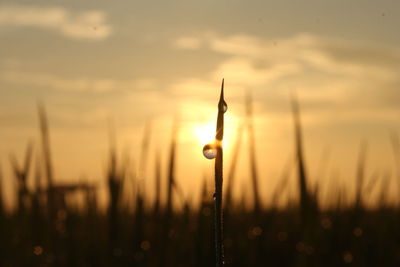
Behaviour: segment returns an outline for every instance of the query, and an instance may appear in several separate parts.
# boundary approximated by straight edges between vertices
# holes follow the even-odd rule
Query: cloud
[[[113,92],[135,90],[148,90],[154,88],[155,80],[146,78],[126,80],[118,80],[110,78],[65,78],[47,73],[39,73],[25,72],[17,70],[5,70],[0,73],[0,80],[4,83],[9,83],[15,85],[24,85],[28,86],[61,91],[78,92],[92,92],[96,93]]]
[[[400,68],[400,49],[386,44],[363,42],[338,38],[330,38],[304,33],[285,38],[264,38],[256,36],[239,34],[225,35],[207,32],[193,37],[184,37],[190,39],[195,38],[197,43],[203,44],[196,49],[205,49],[225,56],[217,66],[211,70],[205,79],[197,79],[189,78],[170,87],[172,91],[190,99],[190,92],[197,96],[199,91],[215,92],[209,87],[214,87],[223,76],[230,94],[243,95],[245,90],[251,90],[262,111],[276,114],[282,111],[287,112],[287,104],[290,90],[297,90],[305,111],[315,118],[321,118],[329,116],[334,120],[347,120],[365,118],[386,118],[393,120],[393,114],[399,114],[400,102],[400,77],[396,70]]]
[[[68,38],[75,39],[102,40],[110,36],[112,32],[112,28],[106,20],[106,15],[103,11],[94,10],[79,12],[71,11],[63,7],[42,7],[19,5],[0,5],[0,27],[8,27],[12,26],[17,27],[32,27],[57,32]]]
[[[198,49],[202,47],[202,40],[198,38],[194,37],[186,37],[182,36],[184,37],[179,37],[175,39],[172,41],[172,45],[179,49],[183,49],[194,50]]]

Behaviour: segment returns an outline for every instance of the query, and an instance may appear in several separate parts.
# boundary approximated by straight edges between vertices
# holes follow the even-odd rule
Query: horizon
[[[104,1],[60,1],[56,3],[48,1],[7,1],[0,4],[0,120],[0,163],[4,175],[3,190],[9,207],[13,206],[15,186],[12,181],[9,156],[14,153],[20,162],[29,139],[35,143],[35,157],[40,148],[36,105],[40,100],[46,107],[49,120],[55,179],[59,182],[78,182],[85,176],[90,183],[101,184],[101,200],[105,203],[106,173],[109,144],[109,120],[113,121],[119,153],[129,153],[133,161],[133,171],[140,162],[141,141],[147,124],[151,125],[146,184],[147,191],[152,187],[155,152],[160,151],[165,171],[173,121],[179,116],[179,131],[176,176],[187,200],[199,191],[205,175],[212,176],[212,163],[203,158],[201,151],[215,123],[216,113],[215,98],[218,94],[220,80],[224,77],[228,110],[226,114],[225,166],[229,166],[238,127],[245,118],[244,105],[246,92],[253,95],[256,150],[262,200],[266,207],[270,202],[282,170],[294,149],[293,128],[290,107],[290,91],[296,91],[300,101],[305,154],[310,186],[317,184],[325,188],[320,194],[326,194],[328,187],[344,187],[351,197],[355,191],[358,156],[361,142],[368,142],[365,176],[367,180],[378,174],[380,184],[389,179],[388,197],[391,203],[398,203],[400,171],[394,155],[391,136],[399,136],[400,94],[400,79],[396,71],[400,65],[400,37],[397,32],[400,21],[400,4],[393,1],[362,1],[326,3],[315,1],[289,2],[255,1],[251,4],[234,1],[176,2],[137,3],[125,1],[117,5]],[[248,185],[245,177],[250,176],[247,147],[244,142],[237,170],[235,188],[236,195]],[[289,198],[297,198],[296,179],[291,177]],[[321,180],[317,177],[321,167],[324,171]]]

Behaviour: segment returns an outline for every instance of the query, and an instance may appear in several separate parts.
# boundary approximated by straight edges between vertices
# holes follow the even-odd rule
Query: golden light
[[[196,137],[200,144],[203,146],[210,142],[214,141],[215,136],[215,132],[216,128],[215,122],[211,122],[203,124],[198,124],[194,126],[193,130]]]
[[[202,123],[193,125],[192,132],[193,130],[194,135],[201,146],[203,146],[215,140],[216,123],[213,121]],[[232,116],[229,116],[225,123],[224,135],[223,144],[224,149],[230,149],[231,142],[235,142],[236,130],[237,122],[232,120]]]

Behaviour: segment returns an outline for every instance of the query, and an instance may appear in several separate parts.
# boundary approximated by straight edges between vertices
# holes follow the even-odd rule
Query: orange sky
[[[229,166],[230,153],[238,126],[244,118],[244,94],[250,90],[254,99],[254,116],[260,177],[260,190],[267,206],[284,164],[293,152],[293,135],[289,101],[290,90],[297,90],[302,109],[306,153],[310,176],[310,184],[314,184],[320,167],[326,165],[325,174],[319,180],[323,192],[338,185],[353,190],[358,151],[362,140],[368,141],[367,180],[376,172],[380,178],[388,176],[391,183],[389,195],[393,197],[399,187],[390,138],[390,132],[399,135],[400,91],[400,54],[398,29],[400,24],[400,4],[396,1],[333,1],[329,3],[320,1],[188,1],[148,2],[120,1],[116,3],[98,1],[76,1],[2,1],[0,6],[0,161],[5,177],[6,197],[11,200],[13,184],[10,174],[9,154],[14,153],[21,157],[28,140],[33,140],[39,153],[36,105],[38,100],[45,102],[49,116],[56,177],[60,181],[77,181],[83,176],[93,182],[105,185],[105,173],[108,145],[108,121],[114,121],[119,149],[128,151],[135,164],[139,162],[141,139],[146,122],[152,124],[147,185],[150,192],[155,150],[160,150],[166,167],[172,123],[177,116],[180,121],[177,176],[186,196],[197,198],[204,175],[212,176],[213,162],[203,158],[201,152],[205,139],[201,129],[211,129],[215,123],[220,80],[225,77],[226,98],[229,108],[226,114],[226,150],[225,165]],[[244,142],[238,165],[237,189],[250,189],[248,178],[248,151]],[[296,181],[293,176],[289,194],[291,198],[296,198]]]

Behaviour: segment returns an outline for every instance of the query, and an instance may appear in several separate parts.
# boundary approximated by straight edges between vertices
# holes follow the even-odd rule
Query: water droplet
[[[223,103],[223,112],[225,113],[227,111],[228,107],[226,102],[224,100]]]
[[[42,255],[43,251],[43,247],[41,246],[35,246],[33,250],[33,253],[37,256]]]
[[[146,241],[142,241],[140,246],[142,250],[148,250],[152,247],[151,246],[150,242],[145,240]]]
[[[213,194],[213,199],[216,200],[216,193]]]
[[[343,259],[345,262],[346,263],[351,263],[353,260],[353,256],[351,252],[347,251],[343,253]]]
[[[208,159],[213,159],[215,158],[217,154],[217,150],[215,145],[212,143],[208,143],[210,144],[206,144],[203,148],[203,155]]]

